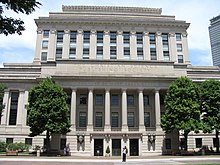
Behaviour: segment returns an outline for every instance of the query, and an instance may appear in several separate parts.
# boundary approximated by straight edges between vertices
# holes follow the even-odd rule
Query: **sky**
[[[8,10],[3,13],[9,16],[22,19],[25,23],[26,30],[20,36],[16,34],[6,36],[0,33],[0,67],[3,67],[3,63],[32,63],[35,55],[35,51],[36,39],[37,33],[36,32],[37,28],[34,19],[44,16],[49,16],[49,12],[62,12],[62,5],[77,5],[100,6],[115,6],[138,7],[162,8],[162,15],[170,15],[175,16],[175,20],[181,20],[185,21],[191,24],[187,31],[188,33],[188,44],[190,56],[191,64],[194,66],[209,66],[213,65],[212,60],[210,43],[208,27],[210,26],[210,19],[220,14],[220,0],[74,0],[37,0],[42,4],[35,12],[30,15],[20,14],[22,13],[17,14]]]

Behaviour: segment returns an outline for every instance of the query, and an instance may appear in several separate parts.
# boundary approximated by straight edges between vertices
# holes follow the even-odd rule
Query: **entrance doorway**
[[[112,156],[121,156],[121,139],[112,139]]]
[[[103,139],[94,139],[94,156],[103,156]]]
[[[130,139],[130,156],[139,156],[139,139]]]

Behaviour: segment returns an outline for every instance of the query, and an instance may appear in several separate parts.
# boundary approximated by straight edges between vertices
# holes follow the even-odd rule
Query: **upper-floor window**
[[[79,127],[84,127],[82,128],[86,127],[87,121],[87,113],[85,112],[80,112],[79,115]]]
[[[133,106],[134,104],[134,95],[127,95],[127,105],[129,106]]]
[[[103,120],[103,116],[102,112],[96,112],[95,117],[95,127],[102,127]]]
[[[12,92],[11,93],[11,99],[10,108],[9,121],[9,125],[16,125],[17,117],[18,101],[19,95],[19,91],[14,91]]]
[[[130,59],[130,47],[124,47],[124,59]]]
[[[80,97],[80,104],[82,105],[86,105],[87,103],[87,95],[83,94],[81,94]]]
[[[164,42],[168,42],[168,34],[162,34],[162,41]]]
[[[56,59],[61,59],[62,57],[62,48],[58,47],[57,49],[56,47]]]
[[[83,42],[86,43],[90,43],[90,31],[84,31],[83,35],[84,33],[83,38]]]
[[[57,31],[57,42],[63,42],[64,31]]]
[[[149,33],[149,37],[150,41],[156,41],[156,38],[155,33]]]
[[[115,32],[110,32],[110,43],[116,43],[117,37],[117,33]]]
[[[110,59],[117,59],[117,53],[116,46],[110,46]]]
[[[144,95],[143,97],[144,101],[144,105],[145,107],[149,105],[149,96],[148,95]]]
[[[89,59],[89,48],[83,48],[83,59]]]
[[[177,44],[177,52],[182,52],[182,44]]]
[[[41,61],[47,61],[47,52],[42,52],[41,55]]]
[[[70,43],[76,43],[77,36],[77,32],[75,31],[71,31],[70,34]]]
[[[137,47],[137,56],[139,60],[143,60],[144,58],[143,51],[143,47]]]
[[[183,63],[184,62],[183,59],[183,55],[178,55],[178,63]]]
[[[97,46],[97,59],[103,59],[103,46]]]
[[[137,44],[143,44],[143,34],[141,32],[137,32],[136,34]]]
[[[128,127],[134,127],[135,125],[135,117],[134,112],[128,112],[128,117],[127,115],[128,121]]]
[[[117,95],[111,95],[111,105],[119,105],[119,96]]]
[[[48,47],[48,41],[44,40],[42,42],[42,47],[43,49],[47,49]]]
[[[97,34],[97,43],[103,43],[103,34],[104,36],[103,32],[98,31]]]
[[[181,41],[182,39],[181,33],[176,33],[176,41]]]
[[[145,127],[150,127],[150,112],[144,112],[144,123]]]
[[[103,95],[99,94],[97,94],[95,100],[95,104],[98,105],[103,105]]]
[[[124,32],[123,34],[123,38],[124,44],[130,44],[130,32]]]
[[[51,31],[47,30],[43,30],[43,37],[48,38],[49,36],[49,32]]]
[[[76,48],[74,47],[72,48],[70,48],[69,51],[69,59],[75,59],[76,57]]]

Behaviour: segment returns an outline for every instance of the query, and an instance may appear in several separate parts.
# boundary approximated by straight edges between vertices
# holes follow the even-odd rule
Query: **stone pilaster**
[[[156,35],[156,45],[157,59],[158,61],[162,61],[163,59],[163,50],[162,39],[162,35],[161,37],[162,33],[161,32],[157,32]]]
[[[143,35],[143,48],[144,60],[147,61],[151,59],[150,56],[150,45],[149,36],[149,32],[144,32]]]
[[[70,31],[68,30],[64,30],[64,35],[63,44],[62,59],[69,59],[69,55],[70,41]]]
[[[96,55],[97,43],[96,31],[95,30],[91,30],[90,37],[90,49],[89,54],[90,52],[89,59],[96,59]]]
[[[127,116],[127,96],[126,89],[122,89],[122,132],[127,132],[128,131]]]
[[[88,120],[87,131],[92,131],[93,129],[93,89],[90,88],[89,90],[88,97]]]
[[[25,91],[24,90],[20,90],[19,93],[18,101],[17,112],[17,121],[16,125],[18,126],[22,126],[22,122],[23,114],[25,108],[24,101],[24,97]]]
[[[189,64],[190,64],[189,53],[188,45],[187,36],[187,32],[183,33],[182,34],[182,47],[183,51],[184,63]]]
[[[110,59],[110,32],[108,31],[104,31],[103,46],[103,59]]]
[[[117,59],[121,60],[124,59],[123,48],[124,47],[123,42],[123,34],[122,36],[123,32],[121,31],[117,31]]]
[[[139,89],[138,93],[139,107],[139,131],[141,132],[145,131],[144,120],[144,105],[143,90],[141,89]]]
[[[76,89],[72,89],[71,98],[71,108],[70,112],[71,118],[70,116],[72,131],[74,131],[76,130]]]
[[[7,125],[8,123],[8,114],[10,113],[9,110],[9,91],[7,90],[5,90],[3,99],[3,103],[4,107],[2,111],[1,121],[1,125]]]
[[[56,30],[50,30],[49,41],[48,54],[47,59],[48,57],[48,61],[55,61],[56,46]]]
[[[77,32],[77,36],[76,51],[76,59],[82,59],[83,49],[83,30],[78,30]]]
[[[106,132],[111,131],[110,118],[110,91],[111,90],[107,89],[105,91],[105,128],[104,128]]]
[[[176,42],[175,33],[169,33],[169,47],[170,61],[174,61],[172,62],[177,63],[178,62],[177,59],[177,55]]]
[[[136,32],[135,31],[131,31],[130,34],[130,48],[131,56],[131,60],[136,60],[137,58],[137,42],[136,37],[137,39],[136,34]]]
[[[41,30],[37,30],[37,35],[36,46],[35,53],[35,57],[33,62],[39,64],[40,64],[41,58],[42,43],[43,37],[43,31]]]

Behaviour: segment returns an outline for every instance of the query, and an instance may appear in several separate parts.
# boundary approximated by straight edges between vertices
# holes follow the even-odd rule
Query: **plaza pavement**
[[[220,165],[220,155],[216,155],[208,156],[204,155],[206,156],[162,156],[140,157],[141,158],[133,157],[128,157],[126,162],[122,162],[120,157],[87,157],[76,157],[72,156],[64,157],[49,157],[41,156],[43,157],[29,156],[0,156],[0,165],[170,165],[191,164],[218,164]]]

